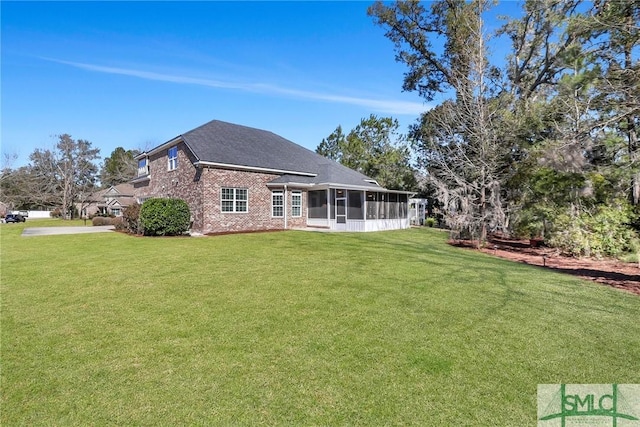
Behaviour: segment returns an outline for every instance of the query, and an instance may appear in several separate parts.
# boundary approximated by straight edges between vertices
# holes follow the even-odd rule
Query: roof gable
[[[105,197],[130,196],[134,195],[133,185],[129,183],[123,183],[111,186],[107,189],[102,190],[102,196]]]

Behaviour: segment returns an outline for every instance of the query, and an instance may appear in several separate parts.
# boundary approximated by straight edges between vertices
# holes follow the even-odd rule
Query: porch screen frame
[[[364,220],[365,218],[363,194],[364,192],[360,190],[347,190],[347,217],[352,220]]]
[[[329,207],[328,192],[327,190],[315,190],[307,192],[307,214],[308,218],[313,219],[327,219],[329,216],[328,211]]]

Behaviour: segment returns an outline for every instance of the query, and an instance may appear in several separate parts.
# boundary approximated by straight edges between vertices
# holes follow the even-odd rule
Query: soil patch
[[[466,241],[450,241],[449,243],[456,246],[466,247],[506,259],[542,267],[583,278],[640,295],[640,269],[637,263],[626,263],[618,260],[608,259],[576,258],[562,255],[555,249],[542,246],[532,247],[529,240],[515,240],[497,237],[491,237],[488,243],[484,248],[476,249],[474,242]]]

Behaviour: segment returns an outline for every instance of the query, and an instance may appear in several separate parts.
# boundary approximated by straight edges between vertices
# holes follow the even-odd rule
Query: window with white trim
[[[177,169],[178,163],[178,153],[177,146],[175,146],[168,149],[168,169],[169,171]]]
[[[292,217],[301,217],[302,215],[302,192],[300,191],[292,191],[291,196],[291,207]]]
[[[145,158],[139,159],[138,162],[138,175],[139,177],[148,175],[149,174],[148,163],[148,159],[146,156]]]
[[[227,213],[248,212],[248,190],[241,188],[221,188],[221,211]]]
[[[281,190],[272,190],[272,217],[284,217],[284,192]]]

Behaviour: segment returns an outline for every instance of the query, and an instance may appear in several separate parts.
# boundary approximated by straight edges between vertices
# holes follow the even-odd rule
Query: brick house
[[[75,204],[80,216],[84,218],[89,218],[98,215],[112,215],[117,217],[122,215],[124,209],[136,201],[134,194],[134,186],[129,183],[122,183],[96,192],[88,195],[83,201]]]
[[[192,231],[202,234],[316,227],[334,230],[369,231],[409,228],[408,192],[386,190],[371,178],[326,158],[268,131],[214,120],[174,138],[136,157],[138,164],[138,176],[131,182],[138,202],[154,197],[169,197],[184,199],[190,207],[192,219]]]

